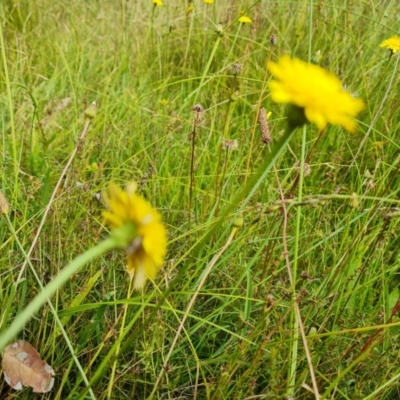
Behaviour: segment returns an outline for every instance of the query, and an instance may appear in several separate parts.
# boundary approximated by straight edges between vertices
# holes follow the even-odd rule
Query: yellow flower
[[[214,2],[214,0],[203,0],[204,3],[209,4],[213,4]]]
[[[355,98],[348,92],[343,89],[341,81],[333,74],[316,65],[307,63],[295,58],[293,60],[289,55],[284,55],[277,63],[273,62],[268,64],[268,68],[277,80],[272,80],[269,84],[272,100],[278,103],[289,103],[298,107],[303,113],[308,122],[314,122],[320,129],[324,129],[328,123],[342,126],[350,132],[354,132],[357,125],[353,118],[364,108],[363,100]]]
[[[252,21],[248,16],[244,15],[243,15],[237,20],[241,23],[251,24],[252,22]]]
[[[186,10],[186,14],[189,14],[194,10],[194,6],[193,5],[189,5]]]
[[[163,6],[163,4],[162,0],[152,0],[153,4],[156,6]]]
[[[393,54],[395,54],[400,51],[400,36],[395,35],[384,41],[378,47],[387,48],[391,50]]]
[[[135,289],[139,289],[143,288],[147,278],[154,280],[158,272],[164,261],[167,244],[166,230],[161,221],[161,214],[156,210],[142,197],[135,193],[136,189],[136,184],[132,183],[128,185],[126,190],[122,190],[116,184],[110,183],[109,192],[104,196],[105,202],[108,207],[108,211],[103,211],[103,215],[109,225],[113,229],[129,224],[133,225],[135,229],[135,237],[133,237],[130,245],[127,249],[128,257],[127,271],[131,278],[135,278],[134,285]]]

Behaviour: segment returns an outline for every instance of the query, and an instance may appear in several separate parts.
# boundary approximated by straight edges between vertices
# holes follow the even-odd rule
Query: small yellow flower
[[[308,122],[312,122],[316,124],[319,129],[324,129],[328,123],[342,126],[350,132],[354,132],[357,125],[353,118],[364,108],[363,100],[355,98],[348,92],[343,89],[341,81],[333,74],[316,65],[304,62],[296,58],[292,59],[289,55],[284,55],[277,63],[273,62],[268,64],[268,68],[277,80],[272,80],[269,84],[272,100],[278,103],[289,103],[298,107],[303,113]]]
[[[248,16],[244,15],[243,15],[237,20],[241,23],[247,24],[251,24],[252,22],[252,21]]]
[[[164,100],[163,98],[160,102],[162,106],[164,106],[168,105],[168,100],[164,98]]]
[[[162,265],[166,254],[167,241],[166,230],[161,221],[161,214],[156,210],[142,197],[135,193],[136,189],[136,184],[132,183],[128,185],[126,190],[122,190],[115,184],[111,182],[108,194],[104,195],[105,202],[108,207],[108,211],[103,211],[103,215],[106,221],[113,230],[129,223],[135,227],[135,234],[130,245],[127,249],[128,257],[127,271],[131,278],[135,278],[134,285],[135,290],[143,288],[147,278],[154,280]]]
[[[378,47],[387,48],[391,50],[393,54],[395,54],[400,51],[400,36],[395,35],[384,41]]]
[[[213,4],[214,2],[214,0],[203,0],[204,3],[209,4]]]
[[[153,4],[156,6],[163,6],[163,1],[161,0],[152,0]]]

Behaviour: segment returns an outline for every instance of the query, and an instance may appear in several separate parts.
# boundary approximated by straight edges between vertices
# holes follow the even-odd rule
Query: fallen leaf
[[[45,362],[41,358],[39,354],[32,345],[23,340],[19,340],[5,347],[3,355],[2,367],[5,380],[14,390],[21,390],[25,386],[33,387],[33,392],[38,393],[44,393],[48,392],[53,388],[55,371]]]

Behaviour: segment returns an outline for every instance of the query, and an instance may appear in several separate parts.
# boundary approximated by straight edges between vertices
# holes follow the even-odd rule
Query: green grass
[[[121,345],[112,386],[112,399],[290,399],[313,399],[312,371],[322,399],[397,399],[400,392],[398,290],[399,131],[397,60],[378,44],[399,31],[397,1],[279,1],[270,2],[217,0],[211,6],[195,0],[195,11],[186,15],[186,1],[168,0],[164,7],[153,8],[151,1],[91,1],[7,0],[0,5],[2,47],[0,64],[1,190],[10,202],[9,226],[6,217],[0,219],[0,330],[2,334],[41,290],[32,269],[44,287],[77,256],[109,237],[101,215],[104,205],[93,196],[105,190],[112,179],[122,185],[135,179],[142,195],[161,212],[168,230],[169,244],[167,259],[156,282],[127,299],[128,283],[124,251],[112,251],[86,265],[50,298],[55,314],[47,303],[35,313],[17,337],[29,341],[57,372],[53,392],[34,396],[29,388],[18,394],[1,381],[0,398],[106,399],[117,346]],[[270,151],[261,141],[256,119],[258,106],[271,111],[270,124],[275,142],[286,127],[284,107],[271,102],[267,85],[266,62],[287,53],[307,61],[320,50],[322,66],[338,75],[348,89],[363,99],[368,107],[360,114],[356,135],[331,125],[316,144],[319,132],[314,124],[298,130],[274,166],[257,187],[254,180]],[[53,192],[85,125],[84,110],[95,100],[98,112],[65,175],[29,259],[31,264],[21,270]],[[189,211],[191,140],[197,103],[206,110],[196,131],[193,200]],[[300,168],[314,144],[309,173],[299,182],[286,206],[288,218],[285,225],[279,186],[288,198]],[[225,246],[240,208],[245,223],[212,265],[211,260]],[[312,364],[308,363],[296,312],[297,302]],[[239,148],[228,153],[220,147],[224,139],[237,139]],[[253,19],[253,25],[237,23],[241,10]],[[129,308],[122,341],[119,332],[125,305]],[[294,281],[291,285],[284,253],[285,241]],[[231,66],[238,62],[243,68],[235,78]],[[270,34],[277,35],[278,45],[270,46]],[[199,284],[208,267],[209,274],[203,285]],[[60,318],[65,334],[56,325]],[[194,306],[186,311],[195,294]]]

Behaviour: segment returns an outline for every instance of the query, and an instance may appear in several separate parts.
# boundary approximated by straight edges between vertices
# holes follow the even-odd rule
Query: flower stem
[[[264,75],[263,81],[258,101],[257,106],[256,116],[253,125],[251,138],[246,165],[245,182],[246,182],[248,177],[250,174],[250,162],[253,155],[253,148],[254,142],[255,132],[257,128],[259,115],[261,107],[263,97],[266,90],[266,84],[268,76],[268,69],[266,68]],[[266,61],[267,66],[270,61],[272,52],[272,48],[271,46],[267,62]]]
[[[293,262],[291,274],[292,274],[290,281],[292,288],[292,300],[295,307],[292,310],[291,318],[292,332],[292,336],[289,374],[288,376],[289,380],[288,393],[289,397],[294,395],[296,379],[296,374],[298,362],[298,349],[300,326],[301,321],[299,320],[300,310],[297,310],[296,295],[297,272],[300,244],[299,244],[301,224],[301,208],[298,207],[296,215],[296,233],[295,238]],[[298,195],[299,201],[302,201],[303,192],[304,165],[305,155],[306,139],[307,127],[303,125],[303,131],[301,153],[299,186]]]
[[[17,138],[15,125],[14,114],[14,108],[11,89],[11,83],[8,70],[6,50],[5,41],[4,42],[3,24],[0,24],[0,43],[2,62],[4,70],[4,77],[6,86],[8,107],[9,111],[11,132],[12,151],[12,155],[14,175],[14,190],[13,197],[17,198],[18,188],[18,181],[19,158],[17,152]]]
[[[8,329],[0,335],[0,352],[13,339],[29,320],[51,296],[57,290],[74,274],[86,264],[92,260],[113,249],[114,248],[119,247],[117,240],[112,235],[111,237],[100,243],[96,246],[88,250],[76,258],[55,277],[28,305],[14,320]]]
[[[123,333],[125,325],[128,306],[128,302],[127,301],[124,305],[123,319],[122,320],[119,337],[115,353],[115,359],[112,368],[111,376],[109,381],[107,397],[109,400],[112,399],[112,393],[114,382],[117,363],[120,350],[121,344],[123,337]],[[131,278],[129,281],[129,285],[128,290],[127,299],[129,299],[131,295],[132,289],[132,283],[133,279]]]
[[[70,351],[72,357],[81,375],[82,379],[87,387],[90,388],[89,391],[91,398],[95,400],[95,396],[91,388],[88,380],[84,370],[77,357],[73,346],[64,328],[63,324],[58,316],[57,311],[50,300],[48,300],[48,305],[52,313],[56,323],[60,332],[63,336],[66,343]],[[31,271],[35,278],[39,287],[43,292],[44,288],[42,283],[36,271],[24,249],[21,243],[7,214],[6,213],[5,217],[8,227],[14,238],[21,252],[24,256],[29,266]],[[13,286],[14,294],[19,281]]]
[[[191,134],[191,152],[190,173],[189,194],[188,218],[188,231],[190,231],[191,227],[192,202],[193,192],[195,185],[194,165],[195,153],[195,144],[196,134],[197,120],[198,116],[195,116],[193,130]]]
[[[223,168],[221,181],[221,185],[219,190],[216,195],[216,203],[215,214],[216,218],[218,216],[220,200],[221,199],[224,183],[228,159],[228,154],[229,150],[227,149],[226,148],[226,153]],[[218,186],[216,188],[218,191]]]

